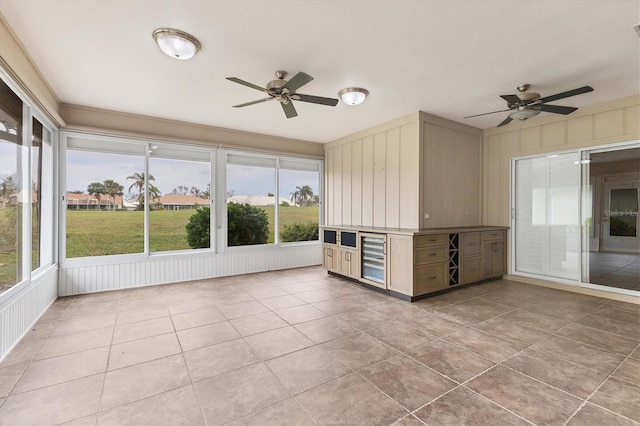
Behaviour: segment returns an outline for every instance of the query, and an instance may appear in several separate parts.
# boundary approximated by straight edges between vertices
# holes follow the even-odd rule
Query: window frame
[[[22,240],[20,246],[22,258],[22,277],[8,289],[0,294],[0,303],[4,303],[31,286],[32,281],[58,263],[58,254],[55,242],[58,229],[56,195],[58,188],[58,144],[59,129],[38,107],[37,105],[0,65],[0,80],[21,100],[23,114],[22,121],[23,131],[21,137],[27,156],[26,160],[22,160],[24,170],[21,173],[26,183],[22,188],[32,188],[33,181],[32,166],[33,147],[32,138],[33,131],[32,127],[34,118],[43,126],[43,132],[48,132],[50,139],[51,153],[47,176],[44,176],[44,162],[42,179],[51,179],[51,194],[40,194],[49,198],[47,211],[41,209],[41,217],[51,217],[47,238],[48,247],[44,247],[43,242],[42,221],[38,224],[39,242],[39,253],[41,260],[46,249],[46,261],[39,264],[36,268],[32,269],[32,248],[33,242],[31,229],[32,225],[32,196],[27,197],[27,202],[23,203],[21,215],[22,223],[21,236]]]
[[[274,203],[274,242],[270,244],[263,244],[236,246],[228,246],[228,224],[226,190],[227,192],[227,168],[229,155],[246,157],[269,160],[275,160],[274,199],[279,201],[280,193],[280,170],[292,170],[285,168],[280,169],[280,161],[287,161],[317,165],[318,169],[318,193],[319,197],[318,212],[318,222],[319,226],[323,226],[324,186],[324,160],[305,157],[299,157],[240,150],[232,149],[222,149],[219,156],[222,160],[219,164],[223,172],[223,177],[218,179],[221,186],[218,193],[222,196],[224,195],[224,202],[220,203],[221,207],[218,211],[218,215],[221,219],[221,229],[223,229],[224,236],[219,243],[219,251],[224,252],[230,252],[251,251],[269,249],[275,249],[284,246],[320,244],[320,239],[312,241],[281,242],[279,234],[279,203]]]
[[[146,138],[125,136],[63,129],[60,133],[60,161],[62,165],[60,169],[60,190],[59,221],[60,237],[58,243],[58,249],[60,256],[60,264],[64,266],[84,266],[119,263],[131,263],[145,261],[149,259],[156,259],[191,256],[195,254],[215,254],[216,250],[215,203],[215,166],[218,147],[191,144]],[[74,150],[98,153],[142,156],[144,160],[144,172],[147,176],[149,172],[149,160],[153,157],[152,153],[158,147],[170,148],[188,152],[196,152],[207,157],[210,164],[211,193],[210,206],[212,211],[210,224],[211,230],[210,248],[160,251],[151,251],[149,245],[149,208],[148,185],[144,188],[145,193],[144,222],[144,247],[143,252],[67,258],[66,253],[66,237],[67,231],[66,214],[67,166],[66,159],[68,150]],[[133,148],[123,150],[113,149],[105,150],[99,148],[98,142],[105,142],[123,147],[129,145]],[[96,142],[96,148],[89,146],[91,141]],[[172,157],[159,156],[155,158],[170,158]]]

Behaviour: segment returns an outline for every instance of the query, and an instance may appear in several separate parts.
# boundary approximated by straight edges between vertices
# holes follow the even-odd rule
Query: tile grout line
[[[620,413],[617,413],[590,401],[590,400],[600,389],[610,378],[617,378],[612,375],[626,360],[630,358],[630,355],[626,355],[628,356],[606,377],[588,397],[584,399],[583,403],[570,417],[567,422],[576,415],[578,411],[584,407],[588,402],[611,413],[625,418],[631,420],[626,416]],[[624,382],[631,383],[626,381]]]
[[[174,321],[173,322],[173,317],[170,313],[169,317],[177,340],[180,348],[180,353],[187,375],[189,379],[189,385],[197,402],[201,417],[204,421],[204,424],[207,425],[208,421],[206,417],[199,397],[195,389],[194,382],[187,362],[185,356],[185,352],[183,349],[182,344],[178,336]]]

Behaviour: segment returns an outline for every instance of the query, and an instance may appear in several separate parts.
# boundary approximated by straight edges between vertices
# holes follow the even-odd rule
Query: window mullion
[[[149,171],[149,161],[151,149],[151,145],[147,142],[147,148],[145,156],[144,167],[144,186],[143,190],[144,194],[144,204],[143,208],[144,220],[144,253],[147,257],[150,255],[149,244],[149,185],[150,178]]]

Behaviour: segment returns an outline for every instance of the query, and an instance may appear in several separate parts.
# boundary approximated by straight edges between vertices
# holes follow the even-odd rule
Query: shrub
[[[186,226],[188,244],[192,248],[210,248],[210,207],[202,207],[204,208],[197,209],[193,215],[189,218],[189,222]]]
[[[228,246],[252,245],[257,244],[266,244],[268,240],[268,217],[265,211],[257,207],[253,207],[248,204],[227,203],[228,221]]]
[[[319,231],[317,222],[296,222],[283,225],[280,237],[283,242],[308,241],[313,241],[318,240],[318,235]]]

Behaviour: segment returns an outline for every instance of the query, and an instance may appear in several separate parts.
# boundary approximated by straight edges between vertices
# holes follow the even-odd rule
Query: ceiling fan
[[[549,96],[543,97],[538,93],[526,91],[532,86],[529,84],[523,84],[517,87],[519,94],[507,95],[501,95],[500,97],[507,101],[507,109],[469,116],[463,117],[468,118],[475,117],[502,112],[513,111],[497,127],[503,126],[515,119],[523,121],[537,115],[541,112],[546,112],[567,115],[578,109],[574,107],[559,106],[546,104],[549,102],[593,91],[592,87],[586,86]]]
[[[234,82],[260,91],[266,93],[269,97],[262,99],[233,106],[236,108],[244,107],[272,100],[276,100],[280,103],[287,118],[292,118],[298,115],[292,102],[293,100],[329,106],[336,106],[339,99],[315,96],[296,93],[296,90],[313,80],[313,77],[303,72],[299,72],[289,80],[286,80],[288,73],[282,70],[275,71],[277,79],[269,82],[264,88],[235,77],[228,77],[226,79]]]

